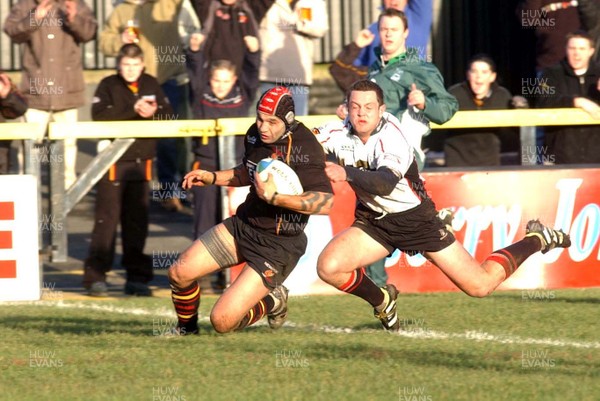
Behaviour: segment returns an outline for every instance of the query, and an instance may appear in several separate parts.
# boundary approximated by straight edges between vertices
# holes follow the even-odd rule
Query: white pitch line
[[[479,342],[491,342],[505,344],[530,345],[536,345],[593,349],[600,349],[600,342],[591,342],[542,338],[524,338],[513,335],[497,335],[479,331],[467,331],[463,333],[448,333],[428,329],[404,331],[390,334],[407,338],[420,339],[446,340],[451,339],[469,340]],[[142,316],[154,316],[172,318],[176,318],[174,311],[166,309],[152,310],[141,308],[127,308],[95,303],[52,301],[36,301],[34,302],[7,302],[0,305],[21,305],[44,306],[72,309],[84,309],[119,314]],[[376,332],[380,330],[365,329],[359,330],[347,328],[323,325],[301,325],[287,320],[284,327],[302,330],[311,330],[328,333],[339,334],[348,334]],[[259,326],[266,325],[265,321],[261,321],[253,326]],[[199,321],[209,321],[208,317],[201,317]]]

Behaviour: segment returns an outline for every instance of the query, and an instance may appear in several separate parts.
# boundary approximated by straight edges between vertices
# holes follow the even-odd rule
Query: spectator
[[[313,81],[312,73],[313,65],[313,40],[324,36],[329,28],[326,4],[324,0],[276,0],[274,5],[268,11],[260,26],[260,38],[262,49],[259,77],[261,84],[259,92],[263,92],[275,86],[286,86],[290,91],[294,99],[296,110],[296,115],[307,115],[309,111],[309,89]]]
[[[258,65],[260,61],[259,51],[252,52],[246,51],[245,63],[238,78],[236,67],[233,62],[226,60],[213,61],[207,71],[205,67],[204,51],[200,51],[201,38],[196,33],[192,38],[187,56],[188,70],[192,85],[192,109],[194,119],[211,119],[241,117],[246,117],[253,102],[258,85]],[[193,170],[204,169],[211,171],[233,168],[234,164],[229,164],[227,160],[236,161],[242,159],[244,148],[244,136],[212,137],[208,138],[208,143],[204,144],[201,138],[193,138],[193,150],[195,157]],[[221,222],[223,218],[221,211],[221,190],[215,186],[193,186],[191,190],[193,194],[194,210],[194,239],[197,239],[212,227]],[[226,284],[223,271],[218,271],[213,278],[213,286],[215,290],[223,290]],[[230,157],[219,158],[221,154],[229,151]]]
[[[424,62],[414,50],[405,48],[409,30],[404,12],[389,8],[379,16],[379,33],[387,39],[377,51],[382,57],[368,68],[352,66],[352,63],[359,51],[374,40],[374,35],[367,30],[362,30],[354,42],[346,46],[330,67],[330,72],[340,88],[346,92],[354,82],[368,77],[382,87],[388,112],[401,119],[404,112],[412,105],[412,112],[417,112],[419,118],[441,124],[449,120],[459,108],[455,98],[445,90],[442,76],[433,63]],[[421,136],[408,138],[416,153],[417,162],[421,169],[424,164],[424,154],[420,147]]]
[[[574,107],[583,109],[595,118],[600,120],[600,65],[596,64],[591,61],[594,51],[594,42],[588,34],[582,31],[567,35],[566,58],[558,64],[543,71],[541,81],[543,86],[539,91],[548,95],[540,98],[538,105],[543,108],[555,108]],[[566,126],[546,127],[546,144],[549,154],[544,159],[554,159],[555,164],[596,163],[600,163],[600,125],[577,125],[575,126]]]
[[[21,44],[22,66],[23,70],[20,87],[29,105],[25,117],[27,121],[45,125],[51,120],[58,122],[78,122],[78,107],[83,106],[85,89],[83,73],[81,44],[92,40],[95,36],[97,25],[92,12],[83,0],[19,0],[13,7],[5,22],[4,31],[9,35],[13,42]],[[69,188],[76,179],[75,169],[77,152],[76,138],[69,138],[64,140],[65,148],[65,187]]]
[[[5,122],[5,119],[14,119],[23,115],[27,109],[27,104],[25,99],[19,92],[14,84],[10,79],[7,74],[0,70],[0,123]],[[8,174],[10,171],[11,152],[10,152],[12,140],[0,140],[0,174]]]
[[[583,29],[587,31],[596,44],[595,50],[593,58],[594,62],[600,62],[600,0],[578,0],[578,8]]]
[[[410,33],[406,41],[406,46],[410,48],[415,48],[420,58],[427,59],[427,48],[429,41],[432,22],[432,17],[433,9],[432,0],[382,0],[382,10],[390,8],[396,9],[404,12],[410,27]],[[381,46],[381,40],[378,29],[378,23],[374,22],[367,28],[374,36],[373,42],[362,49],[359,55],[354,62],[354,66],[359,66],[370,67],[377,59],[375,49]]]
[[[178,17],[184,0],[126,0],[122,3],[117,5],[109,17],[104,29],[100,35],[100,49],[106,56],[116,56],[122,44],[137,43],[142,49],[145,56],[146,73],[157,78],[175,113],[175,118],[182,116],[187,108],[185,103],[188,96],[187,87],[189,81],[186,71],[183,47],[178,30]],[[178,138],[162,138],[157,142],[157,172],[161,191],[166,191],[162,205],[168,211],[180,211],[183,207],[180,200],[175,194],[179,193],[178,185],[180,181],[177,177]]]
[[[554,65],[561,61],[564,57],[564,51],[566,43],[566,35],[570,32],[580,29],[581,25],[577,8],[577,1],[566,1],[562,2],[554,0],[524,0],[518,5],[517,14],[522,27],[526,29],[534,29],[536,38],[536,71],[539,72],[543,69]]]
[[[244,0],[195,0],[193,4],[199,18],[202,22],[202,32],[197,38],[203,46],[204,59],[207,65],[216,60],[228,60],[236,66],[236,74],[240,74],[244,63],[246,49],[254,53],[259,49],[258,34],[258,25],[275,0],[248,1]]]
[[[111,270],[115,252],[116,229],[120,219],[123,253],[122,264],[128,274],[124,292],[130,295],[151,296],[151,291],[147,284],[153,278],[152,261],[143,251],[148,233],[149,185],[152,173],[152,160],[155,154],[155,139],[137,139],[98,183],[97,188],[94,229],[92,233],[89,254],[85,261],[83,284],[92,296],[107,296],[106,273]],[[166,116],[173,112],[157,80],[144,72],[144,54],[137,44],[125,44],[117,56],[118,73],[104,78],[97,87],[92,104],[92,117],[94,121],[137,120],[148,120]]]
[[[476,166],[499,166],[501,162],[500,156],[502,139],[512,139],[516,133],[510,129],[480,128],[482,129],[458,129],[448,130],[444,146],[446,166],[451,167]],[[496,83],[496,64],[488,55],[480,54],[473,57],[468,63],[467,80],[449,88],[448,92],[458,100],[460,110],[484,110],[509,109],[513,103],[513,98],[509,91]],[[521,107],[527,107],[527,101],[521,97],[516,97],[515,102]]]

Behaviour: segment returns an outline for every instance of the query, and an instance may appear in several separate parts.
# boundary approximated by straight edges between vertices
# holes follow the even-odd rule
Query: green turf
[[[352,296],[298,297],[290,299],[289,324],[274,333],[264,324],[238,333],[223,335],[214,334],[206,318],[202,320],[201,335],[182,338],[159,335],[173,323],[170,301],[166,299],[125,299],[109,301],[64,301],[62,307],[51,303],[0,305],[0,400],[160,400],[181,401],[204,400],[521,400],[600,400],[600,336],[598,330],[600,289],[584,290],[525,292],[499,292],[486,299],[472,299],[460,293],[401,295],[398,302],[406,335],[392,335],[381,330],[368,305]],[[216,298],[205,297],[200,312],[205,317]],[[535,343],[536,340],[559,340],[561,344]],[[482,340],[484,332],[495,341]]]

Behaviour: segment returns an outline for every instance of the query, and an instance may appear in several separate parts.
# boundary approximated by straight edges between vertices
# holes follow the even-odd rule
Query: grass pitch
[[[2,342],[0,357],[0,400],[149,400],[153,401],[238,400],[397,400],[435,401],[444,400],[600,400],[600,338],[599,323],[600,289],[498,292],[485,299],[472,299],[461,293],[411,294],[399,296],[399,309],[403,330],[399,335],[383,332],[367,304],[351,296],[290,297],[289,323],[274,333],[264,323],[235,334],[219,335],[213,332],[206,318],[201,319],[201,335],[181,338],[165,335],[176,320],[168,298],[123,298],[119,299],[0,304],[0,335]],[[207,316],[216,297],[202,297],[201,316]]]

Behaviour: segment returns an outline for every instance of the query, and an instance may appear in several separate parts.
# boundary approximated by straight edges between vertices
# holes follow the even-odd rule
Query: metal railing
[[[195,137],[205,138],[219,136],[244,135],[249,125],[254,122],[254,118],[235,118],[231,119],[203,120],[151,121],[80,122],[76,123],[49,123],[49,139],[54,142],[50,149],[50,159],[58,162],[50,163],[50,206],[55,222],[64,225],[67,215],[72,209],[129,147],[134,142],[134,138]],[[581,109],[530,109],[522,110],[460,111],[448,122],[442,126],[431,124],[433,129],[477,128],[482,127],[520,127],[521,137],[521,147],[535,146],[535,126],[581,125],[600,124],[600,120],[595,120]],[[66,189],[64,185],[64,153],[63,140],[68,133],[78,132],[77,138],[115,138],[111,145],[96,156],[70,188]],[[1,126],[0,139],[27,139],[33,143],[33,139],[43,137],[43,128],[35,124],[19,123],[8,123]],[[52,261],[63,262],[67,260],[67,233],[65,229],[51,233]],[[322,115],[320,116],[305,116],[297,118],[309,127],[315,127],[337,119],[336,115]],[[522,159],[522,165],[535,165],[534,160]],[[222,162],[226,157],[219,157]],[[32,171],[31,167],[26,172]]]

